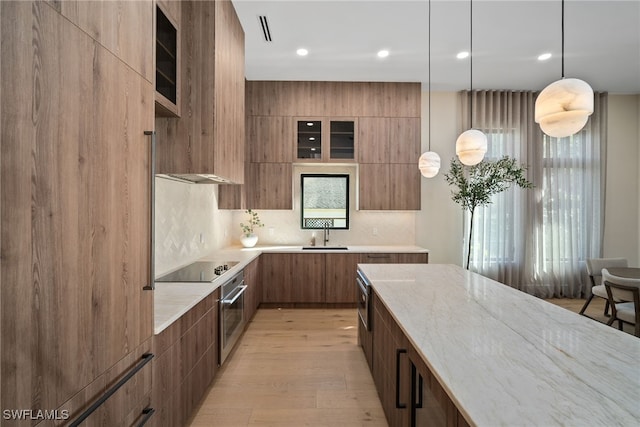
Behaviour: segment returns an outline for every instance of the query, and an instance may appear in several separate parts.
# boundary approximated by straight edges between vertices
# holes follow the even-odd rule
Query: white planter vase
[[[259,237],[255,234],[245,235],[244,234],[240,237],[241,243],[243,246],[248,248],[253,247],[257,244],[258,238]]]

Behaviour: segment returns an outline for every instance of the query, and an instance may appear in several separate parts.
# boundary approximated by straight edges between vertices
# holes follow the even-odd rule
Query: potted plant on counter
[[[240,223],[241,228],[243,233],[240,239],[243,246],[246,247],[254,247],[258,240],[258,236],[254,232],[254,228],[265,226],[260,220],[258,213],[250,209],[244,211],[249,215],[249,219],[247,223]]]
[[[491,196],[506,190],[513,184],[526,189],[534,187],[525,177],[526,166],[517,164],[515,159],[505,156],[498,160],[492,161],[486,160],[472,166],[465,166],[455,157],[451,162],[451,170],[445,175],[446,183],[458,188],[452,191],[452,200],[470,213],[470,221],[467,252],[466,269],[469,269],[474,215],[476,207],[491,204]]]

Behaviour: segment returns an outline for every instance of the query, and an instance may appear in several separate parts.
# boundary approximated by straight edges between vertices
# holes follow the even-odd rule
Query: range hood
[[[210,174],[156,174],[156,177],[173,180],[185,183],[196,184],[233,184],[233,182],[229,180],[216,175]]]

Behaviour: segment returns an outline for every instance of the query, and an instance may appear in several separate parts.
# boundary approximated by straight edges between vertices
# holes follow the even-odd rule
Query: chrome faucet
[[[323,246],[327,246],[326,245],[329,241],[329,230],[328,223],[326,222],[324,223],[323,234]]]

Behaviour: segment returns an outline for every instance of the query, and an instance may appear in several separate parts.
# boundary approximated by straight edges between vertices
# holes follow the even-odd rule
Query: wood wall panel
[[[244,183],[245,123],[245,109],[244,32],[241,26],[233,5],[230,0],[215,1],[215,67],[213,72],[215,92],[213,117],[214,123],[214,159],[215,163],[214,168],[216,174],[227,178],[238,184]],[[211,79],[210,74],[206,78]]]
[[[389,209],[389,193],[390,189],[389,182],[389,164],[365,164],[361,163],[359,166],[359,194],[360,196],[359,209],[364,210],[382,210]]]
[[[358,161],[361,163],[388,163],[390,156],[390,151],[389,136],[390,130],[388,124],[387,119],[374,117],[363,117],[359,119],[358,134]]]
[[[292,117],[268,116],[249,116],[247,119],[247,142],[251,149],[247,151],[247,155],[248,161],[257,163],[272,162],[292,162],[293,158],[294,144],[295,137],[294,132],[295,123]]]
[[[131,67],[149,82],[155,82],[155,68],[153,54],[154,50],[153,43],[155,39],[153,32],[154,4],[152,0],[133,1],[121,0],[113,0],[97,2],[89,2],[81,0],[52,1],[53,6],[64,16],[79,27],[92,38]]]
[[[421,153],[421,120],[418,118],[388,118],[389,138],[389,163],[417,163]]]
[[[2,240],[2,408],[54,409],[58,407],[135,349],[152,334],[152,294],[141,289],[148,283],[149,238],[148,215],[148,138],[142,133],[153,126],[153,88],[147,80],[58,13],[54,5],[42,2],[2,2],[2,93],[15,101],[2,104],[2,168],[1,172]]]
[[[389,164],[390,185],[389,186],[390,190],[389,194],[390,198],[390,208],[396,210],[421,210],[421,175],[417,166],[417,160],[416,162],[403,164]]]
[[[321,116],[396,117],[421,117],[421,92],[420,83],[344,82],[272,81],[247,81],[246,92],[246,115],[251,116]]]
[[[247,207],[253,209],[292,209],[292,167],[291,163],[248,163],[248,182],[251,184],[244,188],[247,193]]]

